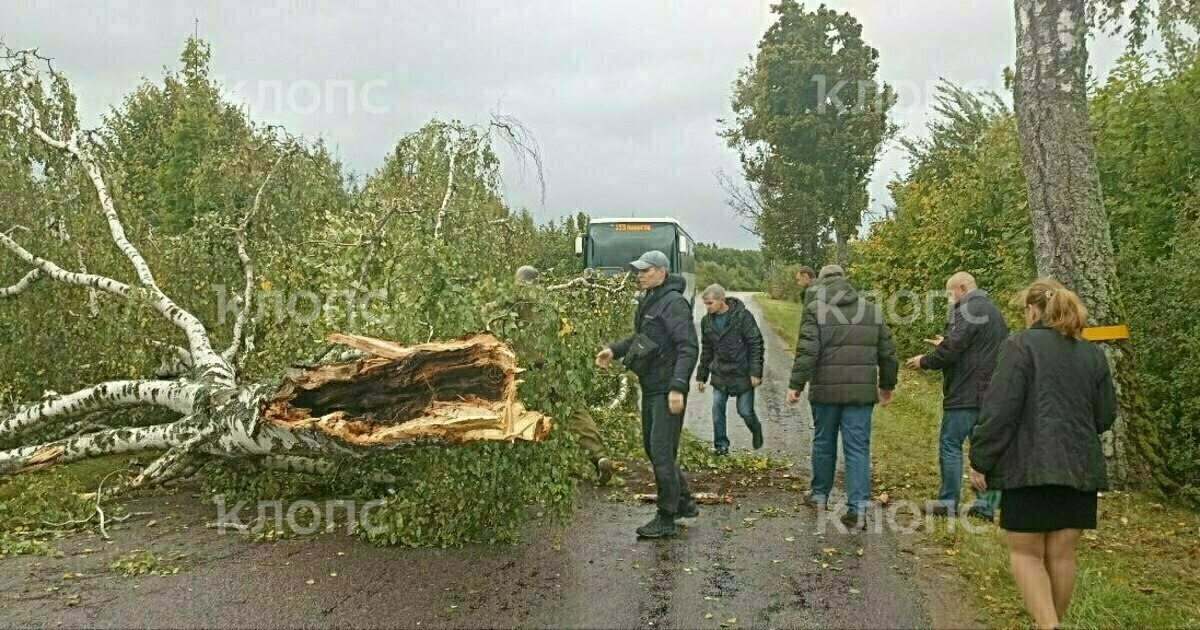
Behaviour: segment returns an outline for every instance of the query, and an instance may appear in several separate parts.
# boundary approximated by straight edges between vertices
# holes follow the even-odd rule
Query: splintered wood
[[[517,376],[520,372],[513,352],[492,334],[479,334],[452,340],[403,347],[390,341],[352,335],[330,334],[328,341],[359,350],[364,356],[360,360],[303,368],[290,375],[264,409],[264,418],[272,424],[295,431],[318,431],[355,446],[383,446],[429,438],[455,444],[484,440],[541,441],[550,431],[551,418],[525,408],[517,398]]]

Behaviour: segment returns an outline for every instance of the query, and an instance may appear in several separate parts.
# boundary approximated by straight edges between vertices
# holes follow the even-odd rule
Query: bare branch
[[[727,203],[736,215],[750,222],[753,227],[741,226],[752,234],[759,235],[757,227],[765,210],[765,204],[753,184],[743,186],[738,184],[728,173],[719,170],[715,173],[720,187],[727,194]]]
[[[518,158],[518,163],[524,173],[525,157],[533,162],[538,180],[541,206],[545,206],[546,189],[545,170],[538,144],[532,133],[515,117],[493,114],[490,124]]]

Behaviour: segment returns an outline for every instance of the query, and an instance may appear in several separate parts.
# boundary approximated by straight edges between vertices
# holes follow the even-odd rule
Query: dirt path
[[[232,532],[221,534],[202,525],[216,515],[187,492],[141,500],[130,509],[153,511],[153,515],[115,528],[111,543],[82,535],[60,542],[63,558],[24,557],[0,559],[0,627],[569,627],[602,628],[835,627],[921,627],[931,623],[914,570],[915,557],[888,535],[839,533],[832,525],[823,530],[816,513],[798,504],[802,493],[783,487],[734,489],[735,504],[703,508],[678,539],[663,542],[637,541],[632,531],[653,513],[650,506],[611,500],[611,489],[586,488],[581,494],[574,520],[562,529],[531,527],[525,543],[512,546],[479,546],[454,550],[408,550],[375,547],[340,533],[272,543],[253,543]],[[765,325],[769,366],[758,409],[766,428],[767,452],[797,462],[783,484],[807,484],[809,422],[803,407],[782,405],[790,357]],[[125,578],[106,569],[113,559],[141,547],[163,556],[186,554],[178,574]],[[707,396],[692,396],[687,425],[705,440],[711,437]],[[749,434],[733,414],[730,433],[735,448],[748,448]],[[711,490],[716,480],[697,477],[695,490]]]

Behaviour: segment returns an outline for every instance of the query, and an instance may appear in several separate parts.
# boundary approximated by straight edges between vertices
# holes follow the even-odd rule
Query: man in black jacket
[[[845,481],[848,509],[842,520],[848,526],[859,529],[865,526],[865,512],[870,498],[870,444],[872,413],[876,404],[890,404],[897,381],[898,364],[893,340],[880,308],[860,297],[839,266],[829,265],[822,268],[810,299],[804,306],[787,400],[789,404],[798,403],[806,385],[810,385],[810,397],[815,426],[812,447],[813,482],[807,505],[824,510],[833,485],[836,463],[836,446],[840,432],[845,460]]]
[[[982,400],[989,386],[997,363],[1000,347],[1008,335],[1008,329],[1002,315],[984,291],[978,289],[974,277],[967,272],[958,272],[947,281],[946,290],[954,306],[945,335],[928,341],[936,346],[932,352],[908,359],[907,365],[913,369],[940,370],[943,374],[943,410],[939,439],[939,456],[941,485],[937,503],[926,507],[926,513],[941,516],[957,514],[963,475],[963,446],[978,422]],[[967,514],[990,521],[993,517],[993,508],[985,499],[978,497]]]
[[[671,537],[676,533],[675,518],[697,517],[698,510],[677,463],[677,454],[691,376],[697,362],[698,346],[691,306],[683,295],[687,283],[682,276],[668,273],[669,259],[660,251],[649,251],[630,264],[637,271],[639,287],[644,291],[636,310],[633,335],[601,351],[596,358],[597,367],[607,368],[615,357],[638,376],[642,394],[642,432],[644,448],[653,466],[658,495],[656,518],[637,530],[639,536],[649,538]]]
[[[764,356],[764,346],[761,332],[753,315],[738,298],[727,297],[724,288],[717,283],[708,287],[702,295],[707,311],[701,322],[702,350],[696,377],[699,390],[703,392],[710,379],[714,391],[712,408],[714,451],[717,455],[728,455],[730,444],[726,430],[727,403],[731,396],[736,398],[737,411],[752,433],[753,447],[758,450],[763,444],[762,426],[755,412],[755,389],[762,383]]]

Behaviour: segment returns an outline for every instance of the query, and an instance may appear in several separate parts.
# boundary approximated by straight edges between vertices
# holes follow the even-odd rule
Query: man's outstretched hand
[[[611,364],[614,357],[613,352],[610,348],[606,348],[596,355],[595,362],[597,366],[602,369],[607,369]]]

